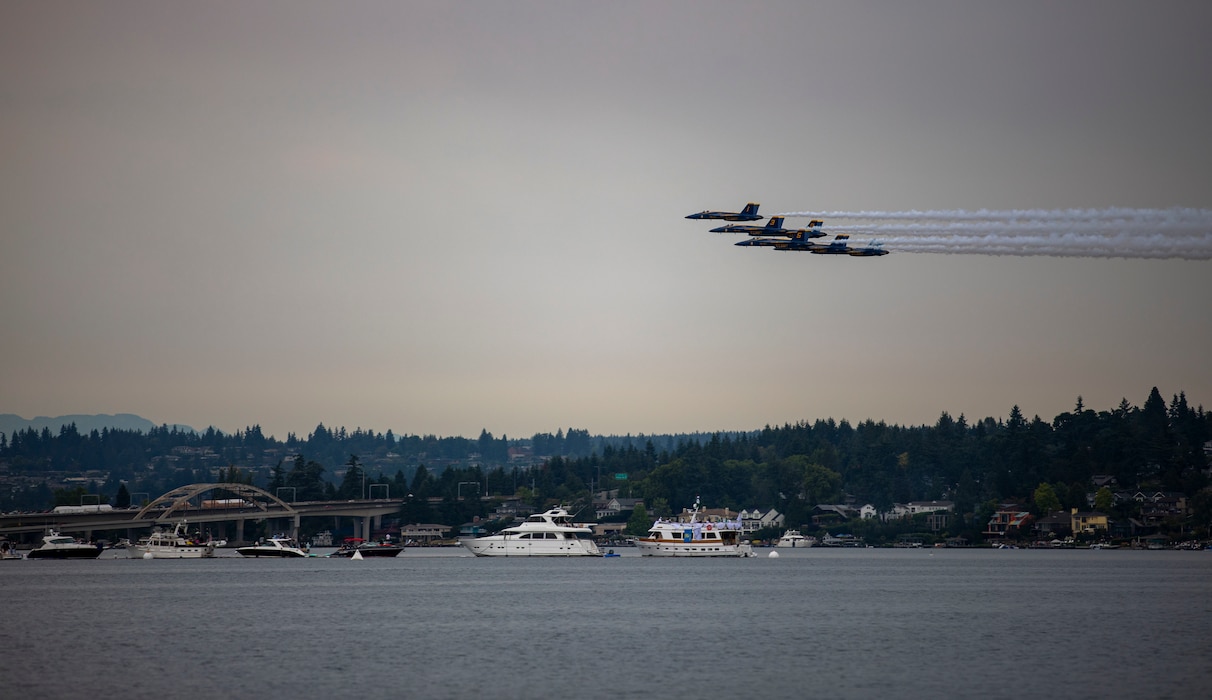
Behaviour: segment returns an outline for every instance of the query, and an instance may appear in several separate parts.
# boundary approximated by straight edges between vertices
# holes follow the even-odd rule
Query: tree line
[[[405,436],[319,427],[303,441],[290,434],[284,443],[263,435],[257,426],[228,436],[212,429],[199,433],[172,430],[76,432],[74,427],[0,435],[0,460],[12,474],[98,469],[110,471],[110,482],[95,485],[95,492],[114,495],[123,481],[130,491],[162,492],[181,484],[210,481],[214,476],[188,460],[156,461],[175,447],[208,447],[245,479],[261,450],[278,446],[295,456],[257,477],[264,488],[293,487],[298,500],[358,497],[373,485],[387,484],[392,496],[414,496],[401,516],[409,521],[457,522],[491,515],[492,499],[469,498],[473,482],[476,495],[520,498],[538,508],[551,503],[579,504],[581,519],[592,519],[591,490],[644,499],[652,516],[675,512],[699,499],[708,507],[779,509],[789,524],[809,523],[815,505],[852,501],[886,511],[894,504],[920,500],[952,500],[958,513],[977,514],[991,503],[1016,502],[1038,510],[1037,495],[1051,507],[1088,509],[1093,476],[1112,476],[1119,489],[1183,493],[1193,506],[1192,521],[1179,526],[1207,529],[1210,518],[1207,443],[1212,440],[1212,415],[1177,393],[1167,402],[1155,387],[1139,408],[1124,399],[1114,408],[1095,411],[1078,398],[1073,409],[1048,420],[1025,417],[1016,405],[1005,419],[971,420],[943,412],[933,425],[901,426],[870,420],[854,423],[824,419],[752,431],[684,436],[594,437],[579,429],[512,440],[483,431],[478,439]],[[0,494],[0,508],[14,509],[17,496],[24,495],[23,507],[47,507],[54,494],[36,489]],[[537,467],[511,466],[508,448],[525,445],[550,457]],[[407,465],[386,476],[363,466],[389,452],[406,457]],[[425,466],[444,460],[462,460],[439,470]]]

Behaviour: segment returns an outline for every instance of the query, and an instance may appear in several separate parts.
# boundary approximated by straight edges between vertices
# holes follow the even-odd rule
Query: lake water
[[[653,559],[623,548],[621,557],[589,559],[476,559],[458,549],[408,550],[397,559],[243,559],[235,556],[189,561],[117,559],[1,562],[0,698],[814,698],[1212,698],[1212,553],[1075,550],[814,549],[765,551],[750,559]]]

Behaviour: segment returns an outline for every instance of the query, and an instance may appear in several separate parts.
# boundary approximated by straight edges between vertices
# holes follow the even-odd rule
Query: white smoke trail
[[[1212,232],[1212,222],[1205,224],[1183,222],[1161,226],[1154,224],[1124,224],[1120,222],[1109,223],[1099,221],[1077,222],[1046,222],[1042,221],[1004,222],[974,222],[928,223],[870,223],[830,225],[822,229],[834,233],[862,233],[877,232],[903,236],[920,235],[940,236],[951,235],[999,235],[1008,237],[1071,233],[1075,234],[1109,236],[1124,233],[1141,233],[1160,232],[1177,237],[1198,237]]]
[[[995,235],[983,236],[945,236],[881,237],[877,239],[890,252],[959,254],[1070,257],[1178,259],[1195,260],[1212,260],[1212,234],[1177,241],[1164,235],[1133,236],[1125,234],[1117,236],[1078,236],[1072,235],[1003,237]]]
[[[824,232],[850,234],[852,239],[864,236],[879,240],[889,252],[996,255],[1207,260],[1212,259],[1212,210],[1183,208],[1167,209],[1119,209],[932,211],[868,212],[804,212],[786,213],[781,216],[808,216],[827,220]],[[832,224],[831,220],[849,220],[855,223]]]
[[[947,210],[865,211],[810,211],[781,213],[774,216],[843,219],[938,221],[1059,221],[1122,220],[1126,221],[1191,220],[1207,223],[1212,221],[1212,210],[1189,208],[1152,209],[1130,208],[1107,208],[1103,209],[1025,210]]]

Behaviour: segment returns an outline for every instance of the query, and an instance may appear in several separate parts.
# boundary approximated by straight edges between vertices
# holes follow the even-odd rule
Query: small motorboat
[[[310,556],[307,551],[300,547],[297,541],[292,538],[281,535],[275,535],[256,544],[237,548],[237,553],[245,557],[257,557],[297,558]]]
[[[387,542],[367,542],[360,538],[346,538],[339,549],[327,556],[332,557],[353,557],[356,553],[364,557],[395,557],[403,551],[402,545]]]

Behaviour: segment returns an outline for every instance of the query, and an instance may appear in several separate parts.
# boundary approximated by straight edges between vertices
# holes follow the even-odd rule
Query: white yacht
[[[736,521],[708,522],[700,517],[700,505],[697,499],[687,521],[658,519],[650,528],[646,537],[636,539],[635,543],[642,556],[681,557],[754,557],[752,546],[747,542],[741,542],[742,524],[739,515]]]
[[[288,558],[308,557],[309,553],[302,548],[294,539],[283,535],[275,535],[256,544],[237,548],[236,552],[245,557],[265,557]]]
[[[483,537],[462,539],[459,543],[477,556],[548,556],[559,557],[582,556],[603,556],[592,539],[592,529],[587,525],[574,523],[566,508],[559,507],[550,509],[543,513],[531,515],[521,524],[504,529],[500,533]]]
[[[80,558],[97,558],[103,549],[98,545],[80,542],[69,536],[63,535],[51,529],[43,538],[42,544],[37,548],[30,551],[26,557],[30,559],[57,559]]]
[[[797,530],[788,529],[776,542],[774,546],[782,548],[805,548],[813,546],[816,542],[816,537],[807,537],[803,535]]]
[[[212,541],[202,541],[200,535],[195,537],[188,534],[186,523],[183,519],[175,525],[172,532],[157,529],[147,537],[141,538],[138,542],[127,547],[128,558],[161,559],[214,558],[216,543]]]

